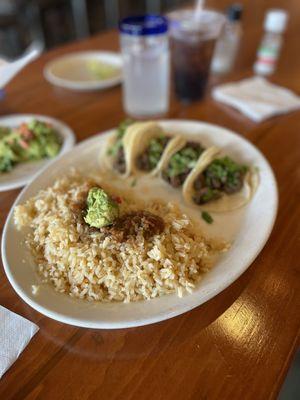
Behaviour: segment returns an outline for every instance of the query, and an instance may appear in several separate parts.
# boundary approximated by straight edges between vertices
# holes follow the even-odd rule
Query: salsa
[[[162,218],[150,212],[142,210],[132,211],[134,212],[127,213],[117,218],[111,226],[105,227],[103,231],[108,234],[114,236],[119,242],[124,241],[131,237],[135,237],[140,234],[145,238],[148,239],[153,236],[164,232],[165,224]]]

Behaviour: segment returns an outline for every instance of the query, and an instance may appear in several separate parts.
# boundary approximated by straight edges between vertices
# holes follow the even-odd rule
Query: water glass
[[[169,103],[169,57],[168,38],[167,34],[168,28],[168,24],[166,18],[158,15],[144,15],[129,17],[121,20],[119,25],[122,56],[123,60],[123,102],[125,110],[128,114],[137,117],[145,117],[162,115],[168,111]]]

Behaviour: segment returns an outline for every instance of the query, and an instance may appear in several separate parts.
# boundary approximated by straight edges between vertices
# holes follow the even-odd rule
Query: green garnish
[[[123,146],[122,139],[117,139],[115,143],[109,148],[107,150],[107,155],[115,157],[118,153],[118,152]]]
[[[123,137],[128,126],[129,126],[135,122],[134,120],[128,118],[124,120],[119,124],[119,125],[117,129],[117,138],[121,138]]]
[[[154,169],[157,165],[159,163],[160,159],[165,147],[167,137],[163,136],[159,136],[161,137],[154,138],[150,140],[148,148],[149,160],[150,169]]]
[[[193,147],[189,147],[188,145],[176,153],[171,157],[168,165],[167,172],[168,176],[173,177],[184,173],[188,170],[194,168],[200,155],[203,151],[203,149],[200,145],[198,150]]]
[[[214,220],[213,219],[212,217],[208,212],[204,211],[201,214],[202,218],[206,223],[211,224],[212,224]]]
[[[217,189],[224,190],[227,192],[235,192],[239,190],[241,186],[242,182],[244,176],[248,170],[248,167],[244,165],[240,165],[235,162],[230,158],[226,156],[226,157],[215,159],[206,169],[204,174],[205,176],[205,183],[207,187]]]
[[[133,123],[134,121],[130,119],[126,119],[120,123],[116,131],[116,140],[114,144],[107,150],[107,155],[115,157],[118,153],[118,152],[123,146],[122,139],[126,131],[127,127]]]
[[[219,197],[220,196],[220,192],[218,190],[214,189],[208,187],[206,191],[201,197],[201,198],[204,204],[210,201]]]
[[[96,187],[90,189],[88,194],[87,201],[87,210],[86,215],[84,218],[85,222],[92,227],[99,228],[111,225],[114,221],[119,215],[119,206],[103,189]]]
[[[134,178],[131,183],[130,185],[131,187],[135,187],[137,183],[137,179],[135,178]]]

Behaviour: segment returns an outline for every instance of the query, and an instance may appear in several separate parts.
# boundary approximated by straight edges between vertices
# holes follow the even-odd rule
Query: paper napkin
[[[281,114],[300,108],[300,97],[295,95],[292,91],[269,82],[263,78],[257,76],[237,82],[224,84],[213,89],[212,96],[216,100],[231,106],[237,109],[254,121],[259,122],[274,115]]]
[[[17,359],[21,353],[38,330],[38,326],[24,318],[0,306],[0,379],[3,375]]]

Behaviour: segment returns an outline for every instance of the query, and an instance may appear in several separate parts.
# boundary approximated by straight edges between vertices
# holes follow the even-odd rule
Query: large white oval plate
[[[47,81],[56,86],[62,87],[66,89],[77,91],[89,91],[105,89],[119,84],[122,80],[122,59],[120,53],[99,51],[85,51],[72,53],[59,57],[47,63],[44,69],[44,76]],[[120,71],[117,75],[111,78],[101,80],[95,78],[91,72],[87,69],[86,64],[87,62],[95,60],[109,64],[118,68]]]
[[[74,133],[67,125],[56,119],[47,116],[32,114],[17,114],[3,117],[0,118],[0,126],[15,127],[24,122],[28,122],[33,119],[37,119],[43,121],[51,123],[58,132],[62,140],[62,146],[60,152],[57,157],[58,157],[65,153],[72,148],[75,142],[75,137]],[[53,159],[45,159],[43,160],[18,164],[10,171],[6,173],[0,173],[0,192],[10,190],[21,187],[25,185],[32,180],[36,173],[40,171],[45,166],[53,161]]]
[[[5,272],[12,286],[22,299],[35,309],[45,315],[62,322],[82,327],[108,329],[134,327],[153,323],[167,319],[191,310],[215,296],[237,279],[249,266],[262,249],[270,234],[275,220],[277,209],[277,188],[275,179],[270,166],[262,154],[250,143],[241,137],[226,129],[209,124],[192,121],[171,120],[161,122],[168,131],[173,131],[198,135],[203,144],[216,144],[224,147],[229,154],[237,156],[244,161],[257,166],[260,172],[260,184],[256,193],[250,204],[241,211],[216,218],[215,225],[225,237],[229,225],[239,224],[231,250],[226,252],[211,271],[205,275],[201,283],[193,293],[180,298],[175,295],[169,295],[151,300],[132,303],[94,303],[73,299],[66,295],[57,293],[49,285],[41,285],[37,295],[32,295],[32,285],[39,285],[39,278],[34,269],[34,263],[24,243],[24,233],[16,230],[13,220],[13,209],[16,204],[22,203],[34,195],[41,189],[51,185],[57,177],[67,171],[72,166],[78,167],[82,173],[87,172],[94,168],[98,154],[108,132],[93,137],[76,146],[73,150],[53,163],[39,174],[20,194],[10,212],[4,228],[2,247],[2,253]]]

